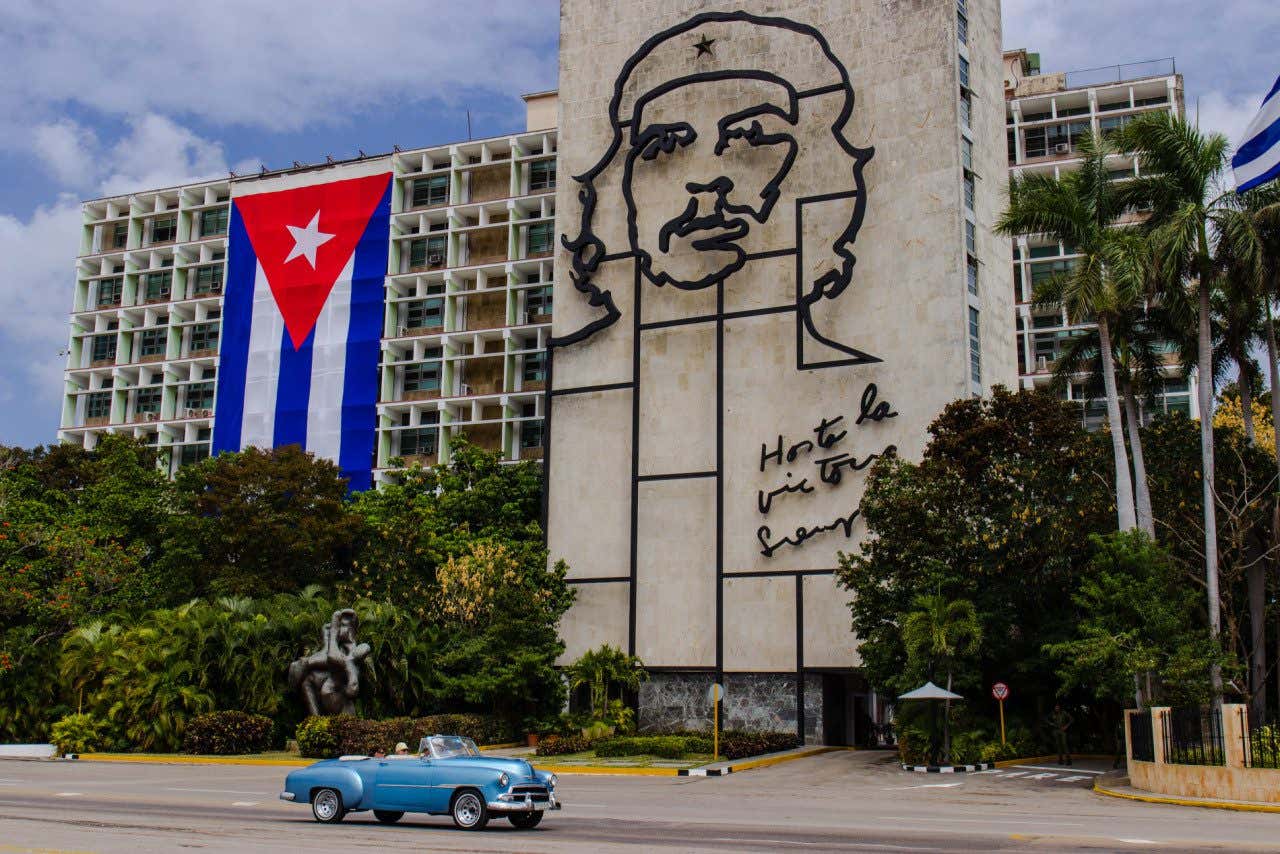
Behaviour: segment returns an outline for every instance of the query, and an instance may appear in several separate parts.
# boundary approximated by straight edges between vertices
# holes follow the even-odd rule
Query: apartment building
[[[554,92],[527,96],[527,127],[524,133],[396,152],[365,160],[382,160],[393,176],[374,462],[375,481],[383,481],[394,472],[393,461],[432,463],[447,460],[449,438],[460,433],[511,460],[541,458],[543,442],[542,394],[552,303],[551,257],[555,238],[556,137]],[[225,179],[86,201],[72,310],[60,440],[91,448],[107,432],[130,434],[160,449],[170,470],[209,455],[214,421],[231,201],[251,178],[231,176]],[[323,165],[263,173],[269,177],[327,168]]]
[[[1172,58],[1075,72],[1042,72],[1038,54],[1015,50],[1004,52],[1005,89],[1009,172],[1013,175],[1034,173],[1063,174],[1079,166],[1078,142],[1086,133],[1111,131],[1150,111],[1184,112],[1183,82]],[[1072,338],[1094,328],[1093,324],[1070,324],[1061,308],[1036,306],[1033,298],[1036,285],[1077,262],[1080,256],[1072,248],[1036,235],[1020,235],[1013,242],[1013,281],[1015,292],[1018,371],[1022,388],[1049,387],[1055,364]],[[1161,412],[1178,412],[1197,417],[1195,375],[1188,376],[1181,368],[1171,345],[1164,356],[1163,387],[1157,391],[1154,408],[1144,403],[1144,419]],[[1105,423],[1105,400],[1090,394],[1082,377],[1063,391],[1068,399],[1080,402],[1084,423],[1092,429]],[[1115,155],[1108,169],[1115,181],[1141,175],[1141,163],[1131,155]],[[1130,221],[1138,223],[1142,214],[1136,212]]]

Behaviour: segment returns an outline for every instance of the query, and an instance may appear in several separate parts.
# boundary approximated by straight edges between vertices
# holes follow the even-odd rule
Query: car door
[[[379,809],[425,812],[433,810],[433,793],[432,768],[430,760],[414,757],[401,759],[379,758],[375,777],[374,808]]]

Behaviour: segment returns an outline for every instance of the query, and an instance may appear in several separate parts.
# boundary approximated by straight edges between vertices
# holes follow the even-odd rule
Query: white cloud
[[[63,119],[55,122],[39,125],[32,131],[32,143],[33,151],[51,173],[65,186],[80,187],[87,185],[93,178],[96,170],[94,158],[98,144],[96,133],[70,119]]]
[[[1239,96],[1229,96],[1221,92],[1213,91],[1187,103],[1187,116],[1192,120],[1199,119],[1201,130],[1219,132],[1225,135],[1235,148],[1243,141],[1244,132],[1259,108],[1264,92]]]
[[[484,4],[395,2],[325,4],[307,0],[227,0],[217,3],[148,4],[114,3],[108,13],[95,13],[78,0],[9,0],[0,32],[0,49],[13,73],[0,76],[0,144],[22,135],[15,132],[34,115],[41,121],[72,103],[114,117],[156,112],[177,117],[191,114],[213,123],[250,125],[289,131],[317,121],[344,121],[349,114],[379,107],[401,109],[413,103],[478,89],[512,94],[554,86],[556,78],[555,42],[559,21],[556,6],[544,0],[498,0]]]
[[[226,175],[228,167],[222,144],[201,138],[192,131],[163,116],[148,114],[131,121],[131,133],[116,142],[106,160],[113,171],[100,181],[99,190],[102,195],[118,194],[146,188],[164,187],[192,181]]]

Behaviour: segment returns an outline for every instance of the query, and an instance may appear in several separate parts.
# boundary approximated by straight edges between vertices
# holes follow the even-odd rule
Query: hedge
[[[308,717],[298,726],[296,735],[301,755],[312,758],[328,758],[339,755],[371,754],[380,749],[390,753],[397,742],[404,742],[415,752],[422,737],[439,734],[468,736],[481,745],[503,743],[515,737],[509,725],[496,717],[472,714],[440,714],[419,718],[404,717],[381,720],[370,720],[348,715],[341,715],[325,718]]]
[[[536,756],[552,756],[584,752],[590,749],[597,742],[580,735],[549,735],[540,740],[536,750]]]
[[[184,734],[182,747],[184,752],[194,754],[232,755],[263,752],[271,747],[274,722],[266,716],[231,710],[200,714],[188,722]]]
[[[665,758],[676,759],[688,754],[699,753],[712,754],[713,746],[712,739],[702,736],[634,736],[608,739],[596,744],[594,749],[597,756],[606,757],[649,755]]]

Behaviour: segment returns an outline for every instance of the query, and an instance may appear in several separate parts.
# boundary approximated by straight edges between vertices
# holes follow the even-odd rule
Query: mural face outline
[[[604,314],[568,334],[551,338],[551,348],[582,342],[616,322],[621,315],[611,293],[593,282],[601,263],[631,258],[649,283],[694,291],[718,285],[745,266],[752,256],[741,244],[750,237],[752,223],[766,223],[786,189],[786,181],[801,152],[794,132],[801,120],[800,103],[805,99],[838,93],[843,95],[837,115],[820,117],[830,137],[851,166],[851,189],[818,197],[795,198],[798,218],[804,204],[846,198],[854,200],[851,216],[829,245],[833,266],[806,281],[800,262],[801,247],[766,249],[764,255],[793,254],[797,255],[796,316],[798,338],[816,341],[837,352],[837,358],[808,363],[801,344],[797,351],[798,369],[875,363],[881,359],[826,336],[816,326],[811,309],[822,300],[838,298],[850,284],[855,260],[851,249],[866,210],[863,168],[875,150],[853,146],[843,135],[855,101],[848,74],[818,30],[788,19],[756,16],[745,12],[703,12],[650,38],[622,65],[608,112],[613,137],[604,155],[590,170],[573,178],[582,186],[578,194],[582,207],[578,236],[561,235],[562,245],[572,253],[570,279],[591,307],[602,309]],[[628,103],[628,84],[637,68],[659,48],[710,24],[722,23],[789,31],[810,50],[820,52],[823,69],[834,82],[800,92],[777,68],[742,68],[695,72],[665,79]],[[698,128],[683,118],[646,123],[645,111],[658,112],[666,96],[722,82],[753,87],[763,93],[760,101],[719,117],[714,128]],[[622,197],[627,210],[628,250],[611,254],[592,227],[599,200],[598,180],[616,161],[622,152]],[[644,176],[648,166],[663,160],[690,163],[680,207],[654,210],[657,193],[646,192]],[[774,151],[776,162],[763,186],[748,173],[735,182],[732,158],[744,145],[755,151]],[[719,167],[701,168],[719,158]]]

